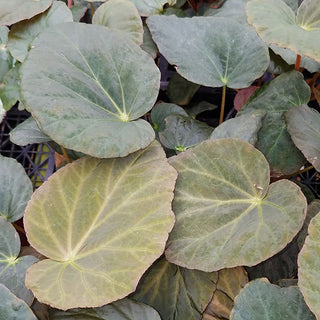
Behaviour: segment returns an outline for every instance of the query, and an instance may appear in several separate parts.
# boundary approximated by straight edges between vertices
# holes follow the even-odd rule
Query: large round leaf
[[[0,25],[9,25],[13,24],[22,20],[29,19],[38,14],[46,10],[52,4],[52,0],[9,0],[11,1],[4,0],[0,0]]]
[[[287,127],[292,139],[297,147],[299,148],[311,164],[315,167],[317,171],[320,171],[320,114],[315,110],[310,108],[306,105],[302,105],[291,109],[287,112],[286,117],[287,123]]]
[[[33,256],[28,256],[18,257],[20,250],[20,239],[18,234],[10,223],[5,220],[4,218],[0,217],[0,282],[10,289],[17,297],[24,300],[27,304],[31,305],[33,299],[33,295],[31,291],[27,289],[24,282],[26,270],[33,264],[39,260]]]
[[[296,71],[291,71],[280,75],[276,78],[263,86],[253,94],[246,105],[241,108],[239,115],[246,114],[250,114],[254,111],[260,110],[267,113],[262,122],[262,127],[258,134],[258,141],[256,146],[266,157],[270,165],[273,175],[291,174],[299,170],[305,162],[304,157],[293,143],[289,134],[286,129],[286,125],[284,117],[284,113],[294,107],[308,102],[310,98],[310,89],[304,80],[303,75]]]
[[[233,320],[278,320],[282,319],[299,320],[316,320],[305,303],[302,295],[298,288],[293,286],[291,287],[283,288],[269,283],[267,279],[257,279],[246,285],[244,289],[241,290],[239,295],[235,298],[235,305],[232,311],[230,319]]]
[[[20,319],[29,320],[37,320],[36,316],[33,313],[26,303],[22,300],[18,298],[13,294],[11,293],[9,289],[2,284],[0,284],[0,310],[1,314],[0,315],[1,319],[5,320],[22,320]]]
[[[75,309],[64,311],[59,310],[55,309],[50,309],[50,320],[75,320],[73,319],[82,320],[148,320],[160,320],[159,314],[151,307],[141,303],[135,302],[129,299],[124,299],[119,301],[118,301],[99,308]]]
[[[121,298],[134,291],[138,281],[144,272],[162,253],[174,220],[171,209],[176,173],[168,164],[161,146],[155,142],[148,148],[123,158],[109,159],[98,159],[85,157],[59,170],[34,193],[27,207],[25,215],[25,227],[30,244],[38,251],[49,258],[38,263],[28,270],[25,283],[35,294],[38,300],[61,309],[100,306]]]
[[[154,138],[154,132],[150,124],[139,118],[151,109],[158,95],[159,83],[159,71],[154,63],[153,59],[133,42],[118,31],[109,29],[102,26],[73,23],[68,23],[56,26],[40,34],[33,44],[35,48],[31,50],[21,69],[21,91],[24,104],[34,117],[42,131],[50,136],[53,140],[67,148],[78,151],[98,157],[109,157],[124,156],[145,147],[151,143]]]
[[[133,298],[152,306],[157,310],[163,319],[188,320],[200,319],[205,308],[211,300],[218,278],[218,272],[206,273],[201,271],[185,269],[170,263],[163,258],[153,265],[142,278],[133,297]]]
[[[269,185],[269,166],[264,156],[249,143],[236,139],[221,139],[213,141],[207,141],[194,148],[169,159],[170,163],[178,170],[178,176],[173,207],[176,217],[176,223],[167,243],[166,256],[170,262],[189,268],[210,271],[242,265],[247,265],[251,266],[265,260],[281,250],[289,243],[301,228],[306,214],[306,199],[298,186],[287,180],[282,180]]]
[[[254,80],[262,75],[267,68],[269,63],[269,56],[267,47],[259,38],[252,28],[241,25],[231,19],[207,17],[179,18],[172,16],[153,16],[148,18],[147,22],[153,38],[157,45],[160,51],[170,63],[177,66],[177,71],[185,78],[195,83],[208,86],[216,87],[227,86],[233,88],[241,88],[248,87]]]
[[[299,287],[303,294],[307,304],[314,313],[319,320],[320,318],[320,307],[319,303],[320,295],[320,286],[319,282],[320,270],[320,263],[319,259],[320,253],[320,212],[311,220],[308,230],[308,235],[306,239],[305,243],[299,255],[298,262],[298,279],[299,279],[298,283]]]
[[[23,216],[25,208],[31,196],[33,191],[32,184],[25,171],[21,164],[14,159],[1,156],[0,157],[0,215],[6,219],[11,222],[15,221],[19,219]]]
[[[13,57],[22,62],[25,58],[31,46],[31,42],[36,38],[36,36],[47,28],[60,23],[73,21],[72,13],[71,12],[64,3],[55,1],[49,10],[29,20],[25,20],[18,23],[13,26],[10,32],[9,36],[8,47]]]
[[[137,44],[141,44],[143,39],[143,30],[142,21],[140,17],[137,9],[133,3],[129,0],[109,0],[109,1],[101,5],[96,11],[92,19],[92,23],[105,26],[110,28],[119,30],[124,32],[129,35],[132,40]]]
[[[319,62],[320,64],[320,42],[317,40],[320,39],[320,8],[318,0],[304,0],[298,9],[297,14],[286,4],[280,0],[253,0],[248,2],[246,9],[247,9],[248,22],[254,26],[262,39],[268,43],[273,43],[285,48],[289,48],[298,54],[307,56]]]

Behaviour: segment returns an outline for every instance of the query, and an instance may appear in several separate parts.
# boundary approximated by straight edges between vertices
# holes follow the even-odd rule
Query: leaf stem
[[[223,122],[224,116],[225,105],[226,93],[226,85],[222,87],[222,93],[221,108],[220,115],[219,124],[221,124]]]
[[[61,146],[61,149],[64,157],[67,162],[67,163],[71,163],[70,159],[65,148]]]
[[[288,179],[296,176],[300,174],[308,171],[312,169],[314,169],[314,167],[312,166],[308,166],[308,167],[298,171],[299,172],[296,172],[290,175],[286,175],[281,177],[282,178]]]
[[[69,7],[67,8],[71,8],[73,5],[73,0],[68,0],[67,6]]]
[[[90,6],[92,14],[93,16],[95,12],[94,7],[92,2],[90,2]]]
[[[298,71],[299,71],[300,67],[301,59],[301,55],[297,54],[297,56],[295,66],[295,70]]]

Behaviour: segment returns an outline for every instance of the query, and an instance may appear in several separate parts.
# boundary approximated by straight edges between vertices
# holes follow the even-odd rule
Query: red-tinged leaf
[[[239,90],[234,99],[234,106],[235,110],[240,111],[241,108],[246,104],[248,100],[251,96],[259,87],[257,86],[250,86],[250,87]]]

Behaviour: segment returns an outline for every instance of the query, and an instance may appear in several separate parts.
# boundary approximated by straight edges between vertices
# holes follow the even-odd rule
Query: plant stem
[[[299,71],[300,67],[301,59],[301,55],[298,54],[296,59],[295,68],[296,71]]]
[[[310,170],[315,168],[313,166],[309,166],[309,167],[303,169],[298,171],[299,172],[295,172],[294,174],[283,176],[282,178],[288,179],[296,176],[302,173],[309,171]]]
[[[71,8],[73,5],[73,0],[68,0],[68,5],[67,3],[68,8]]]
[[[12,223],[12,224],[16,230],[22,233],[22,234],[26,234],[25,230],[21,227],[15,223]]]
[[[226,85],[222,87],[222,93],[221,108],[220,115],[219,124],[221,124],[223,122],[224,116],[225,105],[226,93]]]
[[[92,14],[93,16],[95,12],[94,7],[92,2],[90,2],[90,6]]]
[[[67,162],[67,163],[71,163],[70,159],[67,153],[65,148],[61,146],[61,149],[64,157]]]

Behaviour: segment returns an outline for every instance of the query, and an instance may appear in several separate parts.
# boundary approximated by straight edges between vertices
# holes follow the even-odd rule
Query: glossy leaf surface
[[[72,309],[67,311],[63,311],[55,309],[50,309],[50,320],[75,320],[73,319],[82,320],[148,320],[160,320],[160,317],[156,311],[149,306],[144,304],[135,302],[129,299],[124,299],[113,303],[99,308],[85,309]]]
[[[161,257],[146,273],[140,281],[136,291],[132,298],[152,306],[158,311],[162,319],[173,320],[191,320],[200,319],[203,311],[211,299],[218,277],[217,272],[207,273],[201,271],[185,269],[170,263]]]
[[[173,204],[173,209],[176,216],[176,223],[167,243],[166,256],[170,262],[189,268],[194,268],[205,271],[212,271],[242,265],[251,266],[265,260],[281,250],[289,243],[301,228],[306,214],[306,201],[304,196],[297,185],[287,180],[278,181],[269,185],[269,166],[264,156],[249,143],[236,139],[220,139],[213,141],[206,141],[197,146],[169,159],[170,164],[178,170],[178,177]]]
[[[298,287],[291,287],[283,288],[269,283],[267,279],[259,279],[249,282],[235,299],[235,305],[232,311],[230,319],[233,320],[252,320],[263,319],[277,320],[281,319],[300,320],[315,320],[315,318],[308,308]]]
[[[21,299],[23,299],[30,306],[33,300],[33,295],[31,291],[27,289],[24,282],[26,270],[33,264],[39,260],[33,256],[28,256],[18,257],[20,249],[20,241],[19,236],[12,225],[3,218],[1,216],[0,219],[0,283],[4,285],[11,290],[11,292]]]
[[[0,309],[1,311],[0,318],[4,320],[10,319],[11,320],[22,320],[20,319],[29,320],[37,320],[36,316],[33,313],[26,303],[22,300],[16,297],[7,287],[0,283]]]
[[[4,0],[0,0],[0,25],[11,25],[22,20],[29,19],[38,14],[44,11],[49,8],[52,3],[52,0],[9,0],[11,1]]]
[[[0,215],[6,219],[11,222],[18,220],[23,216],[25,208],[31,196],[33,191],[32,184],[24,169],[21,164],[14,159],[0,156]]]
[[[305,0],[298,9],[297,14],[286,4],[280,0],[253,0],[248,2],[246,9],[247,9],[248,22],[254,26],[260,36],[265,42],[276,44],[284,48],[288,48],[292,50],[297,54],[304,55],[313,59],[320,63],[320,43],[314,39],[320,39],[320,8],[318,0]]]
[[[299,269],[298,270],[298,283],[299,287],[302,292],[306,302],[311,310],[316,315],[317,319],[320,319],[320,304],[319,306],[320,292],[319,278],[320,274],[320,263],[319,259],[320,253],[320,214],[318,213],[310,222],[308,229],[308,235],[305,241],[305,243],[299,255],[298,262]]]
[[[105,26],[114,29],[125,32],[136,44],[141,44],[143,39],[143,29],[142,22],[137,9],[133,3],[129,0],[110,0],[100,6],[95,12],[92,19],[92,23]]]
[[[314,109],[308,107],[308,105],[302,105],[294,108],[288,111],[286,115],[287,127],[292,139],[297,147],[300,149],[310,163],[314,166],[317,171],[320,171],[320,116],[319,112]]]
[[[266,157],[270,165],[273,175],[291,174],[299,170],[305,162],[304,157],[294,144],[286,128],[284,113],[294,107],[308,102],[310,98],[310,91],[309,87],[304,80],[302,74],[296,71],[293,71],[282,74],[270,82],[264,85],[252,95],[247,104],[240,109],[239,115],[250,113],[254,111],[259,110],[267,113],[263,120],[262,127],[258,134],[258,141],[256,146]]]
[[[25,215],[25,227],[30,244],[38,251],[49,258],[38,263],[27,271],[26,284],[34,293],[39,301],[49,304],[60,309],[66,309],[78,307],[94,307],[103,305],[124,297],[133,291],[143,273],[162,253],[167,239],[174,222],[171,204],[176,176],[175,170],[169,166],[159,143],[155,142],[149,147],[124,158],[106,159],[99,159],[84,157],[61,169],[56,173],[35,192],[28,205]]]
[[[124,156],[147,146],[154,140],[154,132],[150,124],[139,118],[152,108],[158,94],[159,84],[159,72],[151,57],[120,32],[108,29],[102,26],[73,23],[68,23],[56,26],[40,34],[33,44],[35,48],[31,50],[21,69],[21,80],[22,96],[24,104],[34,117],[42,131],[51,137],[54,141],[67,148],[97,157],[110,157]]]
[[[241,88],[248,87],[254,80],[262,75],[267,68],[269,63],[269,58],[268,51],[265,45],[252,29],[246,26],[241,25],[231,19],[207,17],[179,18],[172,16],[153,16],[148,18],[147,22],[153,38],[157,45],[160,51],[165,57],[169,63],[177,66],[177,72],[189,81],[206,86],[217,87],[227,86],[233,88]],[[196,34],[193,30],[197,30]]]
[[[29,20],[25,20],[18,23],[13,26],[10,32],[8,44],[9,49],[14,58],[21,62],[23,62],[31,46],[32,41],[43,31],[47,28],[49,28],[57,24],[65,22],[72,22],[73,20],[72,14],[65,4],[59,1],[55,1],[52,5],[49,10]]]

